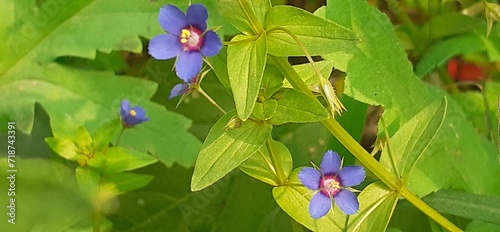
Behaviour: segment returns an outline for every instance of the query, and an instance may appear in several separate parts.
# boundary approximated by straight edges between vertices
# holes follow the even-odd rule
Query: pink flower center
[[[320,182],[320,186],[321,192],[327,196],[334,196],[338,194],[342,188],[339,180],[336,176],[330,175],[325,175],[324,178],[322,178]]]
[[[203,44],[203,34],[201,31],[194,27],[191,26],[189,27],[181,30],[180,41],[182,45],[184,50],[193,51],[195,51],[193,50],[199,51]]]

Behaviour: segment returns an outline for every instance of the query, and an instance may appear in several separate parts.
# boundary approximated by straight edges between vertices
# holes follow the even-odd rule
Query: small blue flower
[[[160,9],[159,20],[162,27],[168,34],[159,35],[151,39],[149,46],[149,52],[155,59],[163,60],[177,57],[176,64],[176,71],[178,76],[186,83],[192,83],[201,70],[203,63],[203,56],[211,57],[218,54],[222,47],[222,43],[218,35],[212,30],[207,30],[208,11],[203,4],[194,4],[190,5],[185,15],[178,7],[169,4]],[[177,94],[181,87],[178,87]],[[186,85],[181,88],[185,89]]]
[[[134,106],[136,107],[131,108],[131,104],[129,100],[123,100],[121,104],[121,112],[120,112],[122,119],[122,121],[125,127],[132,127],[140,123],[148,121],[150,119],[146,116],[146,112],[145,109],[139,106]]]
[[[359,209],[359,203],[355,194],[346,188],[358,185],[365,179],[366,175],[363,167],[354,165],[345,167],[341,169],[341,159],[338,153],[337,153],[330,150],[326,152],[321,164],[320,170],[311,167],[307,167],[301,170],[298,176],[301,182],[309,189],[318,191],[313,197],[310,203],[309,208],[310,213],[313,218],[317,219],[326,215],[331,208],[333,203],[331,199],[336,203],[343,212],[349,215],[357,213]]]
[[[192,87],[196,84],[198,80],[197,76],[195,76],[191,81],[190,83],[184,83],[176,84],[172,89],[170,94],[169,99],[182,95],[190,91]]]

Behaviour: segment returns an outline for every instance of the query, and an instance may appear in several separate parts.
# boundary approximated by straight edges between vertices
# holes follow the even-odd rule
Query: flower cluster
[[[342,161],[338,153],[329,150],[325,154],[319,170],[317,168],[307,167],[301,170],[298,176],[303,185],[312,190],[318,191],[313,197],[310,203],[309,208],[310,213],[313,218],[320,218],[326,215],[332,207],[332,198],[342,211],[349,215],[357,213],[359,209],[359,203],[355,194],[347,189],[349,187],[359,185],[366,177],[363,167],[354,165],[341,168],[342,164]]]
[[[129,100],[123,100],[121,104],[121,110],[120,115],[121,113],[122,120],[124,127],[132,127],[140,123],[144,122],[149,121],[149,119],[146,115],[146,113],[145,109],[139,106],[131,107],[131,104]]]
[[[218,35],[212,30],[207,30],[207,26],[208,12],[205,6],[201,4],[194,4],[190,5],[185,15],[178,7],[169,4],[160,9],[159,20],[161,26],[168,34],[159,35],[150,40],[149,51],[150,55],[159,60],[165,60],[177,57],[175,68],[177,74],[185,83],[175,86],[172,90],[170,98],[180,95],[187,92],[190,84],[196,83],[196,78],[199,74],[203,65],[203,56],[210,57],[218,54],[222,48],[222,42]]]

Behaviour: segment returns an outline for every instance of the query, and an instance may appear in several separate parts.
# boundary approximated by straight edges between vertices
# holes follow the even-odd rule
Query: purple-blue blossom
[[[121,103],[121,109],[120,113],[122,118],[122,121],[125,127],[132,127],[140,123],[148,121],[150,119],[146,116],[146,112],[145,109],[139,106],[131,107],[131,104],[129,100],[123,100]]]
[[[186,83],[192,83],[202,69],[203,61],[203,56],[210,57],[218,54],[222,47],[222,42],[218,35],[212,30],[207,30],[208,11],[203,4],[194,4],[190,5],[185,15],[178,7],[169,4],[160,9],[159,18],[160,25],[168,34],[159,35],[150,40],[149,46],[149,53],[156,59],[161,60],[170,59],[177,56],[175,68],[178,76]],[[187,90],[185,85],[177,87],[175,93],[183,92],[180,90]]]
[[[312,217],[317,219],[326,215],[332,207],[333,203],[336,203],[343,212],[349,215],[357,213],[359,209],[359,203],[356,195],[347,188],[361,184],[360,183],[365,179],[366,175],[363,167],[354,165],[341,168],[342,161],[338,153],[329,150],[325,154],[320,167],[320,170],[311,167],[307,167],[301,170],[298,176],[302,184],[312,190],[318,191],[311,200],[309,207],[309,211]]]

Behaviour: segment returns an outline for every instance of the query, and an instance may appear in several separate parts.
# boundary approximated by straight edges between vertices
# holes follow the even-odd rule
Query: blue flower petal
[[[120,115],[121,113],[122,118],[125,118],[129,113],[131,106],[131,104],[129,100],[122,100],[121,105],[121,110]]]
[[[148,46],[149,54],[156,59],[162,60],[169,59],[175,57],[181,53],[183,49],[179,39],[177,36],[169,34],[163,34],[157,36],[150,40],[149,47]]]
[[[137,121],[143,122],[147,121],[150,119],[146,116],[146,112],[145,109],[139,106],[137,106],[132,108],[136,113],[135,119],[136,118],[139,120]]]
[[[341,166],[341,159],[338,153],[331,150],[328,150],[325,154],[321,164],[321,170],[324,175],[333,175],[337,174]]]
[[[207,27],[207,23],[206,22],[208,18],[208,12],[206,8],[203,4],[191,4],[187,10],[187,17],[189,24],[193,25],[194,26],[201,31],[205,31]]]
[[[320,218],[324,216],[328,213],[331,208],[332,204],[330,198],[326,196],[320,192],[319,192],[315,194],[311,200],[309,207],[309,211],[312,217],[316,219]]]
[[[218,54],[222,48],[224,46],[223,45],[220,38],[219,37],[215,32],[210,30],[205,33],[204,38],[204,42],[201,49],[202,54],[208,57],[210,57]]]
[[[355,194],[349,191],[350,190],[342,189],[338,194],[334,196],[334,201],[343,212],[349,215],[357,213],[359,209],[359,203],[357,198]]]
[[[365,179],[366,175],[364,168],[360,166],[353,165],[351,166],[347,166],[341,169],[338,175],[338,177],[342,186],[349,187],[355,186],[360,184]]]
[[[170,94],[169,99],[171,99],[178,96],[183,94],[187,92],[189,87],[189,85],[187,84],[181,83],[183,84],[178,84],[173,87]]]
[[[187,17],[180,9],[173,5],[169,4],[170,5],[165,6],[160,9],[159,18],[160,25],[161,25],[164,30],[171,34],[177,35],[181,35],[181,30],[188,27],[189,25]]]
[[[176,63],[176,71],[178,76],[187,83],[191,83],[197,76],[201,70],[203,63],[203,59],[202,54],[198,51],[183,51],[178,57]]]
[[[307,168],[303,168],[299,173],[298,176],[302,184],[303,184],[308,188],[314,190],[315,190],[319,189],[320,183],[320,181],[322,177],[320,172],[314,168],[309,167],[305,167]]]

